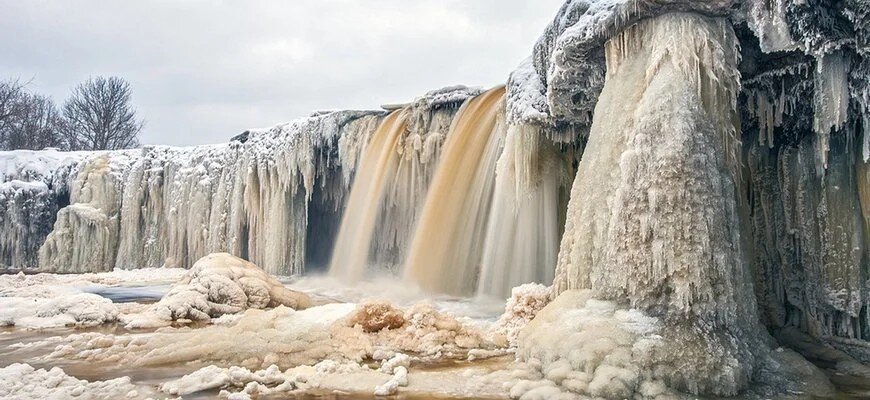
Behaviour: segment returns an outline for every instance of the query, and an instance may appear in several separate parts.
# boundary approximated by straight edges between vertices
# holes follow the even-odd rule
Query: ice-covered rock
[[[223,315],[236,313],[252,308],[259,309],[284,306],[294,309],[303,309],[309,307],[311,303],[307,295],[287,289],[279,282],[252,263],[226,253],[216,253],[204,257],[197,261],[183,279],[176,283],[160,301],[151,309],[160,319],[167,320],[187,319],[192,320],[205,320]]]
[[[386,329],[394,329],[399,328],[405,324],[404,312],[396,308],[390,303],[383,301],[370,301],[358,305],[356,310],[348,317],[347,322],[348,326],[360,326],[365,332],[377,332]]]
[[[551,300],[553,294],[551,288],[540,284],[525,284],[512,289],[511,293],[511,297],[507,299],[504,312],[495,325],[495,331],[505,336],[510,344],[514,346],[516,345],[521,329],[534,319],[538,312],[546,306]]]

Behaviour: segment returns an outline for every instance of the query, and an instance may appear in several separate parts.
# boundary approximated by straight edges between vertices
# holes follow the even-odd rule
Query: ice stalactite
[[[85,160],[70,188],[70,205],[58,211],[57,220],[52,231],[47,237],[39,252],[39,264],[42,269],[60,272],[94,272],[111,270],[115,263],[117,245],[119,238],[119,225],[122,187],[128,168],[132,151],[127,152],[94,154],[93,158]]]
[[[14,180],[8,182],[0,183],[0,213],[3,217],[0,221],[0,267],[14,267],[20,269],[36,267],[38,263],[37,253],[46,236],[51,232],[54,218],[57,211],[55,196],[44,182],[27,182]]]
[[[799,141],[785,144],[777,149],[752,148],[749,154],[752,226],[756,240],[755,258],[762,314],[766,325],[776,328],[794,326],[817,338],[868,339],[868,282],[866,234],[866,219],[862,212],[862,195],[866,195],[866,176],[862,177],[863,165],[849,148],[853,144],[845,134],[832,137],[829,166],[820,177],[817,172],[821,167],[816,157],[815,136],[808,131]]]
[[[627,302],[632,306],[659,317],[666,327],[651,361],[638,360],[638,365],[663,365],[642,372],[646,379],[659,379],[678,391],[732,395],[747,386],[758,362],[756,350],[763,347],[746,255],[740,236],[741,230],[735,190],[737,140],[736,135],[736,99],[739,83],[737,40],[728,20],[676,13],[641,21],[612,38],[606,46],[607,80],[595,110],[591,133],[577,172],[568,211],[568,220],[560,251],[555,284],[557,294],[574,289],[589,289],[599,299]],[[556,362],[562,356],[550,353],[544,364]],[[533,344],[524,352],[538,353]]]
[[[748,25],[759,39],[761,50],[767,53],[781,51],[795,50],[799,46],[792,37],[786,18],[786,8],[787,4],[791,0],[754,0],[745,2],[746,12]]]
[[[508,126],[504,149],[496,167],[496,179],[488,226],[485,235],[480,277],[476,293],[504,298],[510,295],[511,289],[524,283],[535,282],[550,284],[553,280],[563,220],[560,210],[564,209],[563,204],[562,188],[569,185],[572,160],[548,139],[539,127],[530,124]]]
[[[850,100],[849,83],[848,79],[851,62],[848,56],[839,51],[821,56],[817,61],[814,83],[814,131],[819,136],[817,140],[817,154],[820,173],[828,166],[828,153],[830,146],[831,131],[840,131],[847,122]]]
[[[428,291],[462,295],[473,295],[483,249],[483,240],[489,213],[495,177],[495,165],[502,148],[505,133],[504,116],[504,87],[498,87],[466,102],[455,118],[442,151],[442,156],[432,181],[404,267],[405,277]]]

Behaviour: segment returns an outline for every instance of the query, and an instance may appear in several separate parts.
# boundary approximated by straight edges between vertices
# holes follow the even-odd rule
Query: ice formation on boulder
[[[297,310],[309,307],[311,303],[307,295],[287,289],[279,282],[252,263],[226,253],[216,253],[204,257],[197,261],[182,280],[175,284],[163,298],[153,306],[151,311],[161,320],[207,320],[226,314],[233,314],[249,309],[260,309],[284,306]]]
[[[527,324],[535,318],[539,311],[543,309],[551,301],[552,293],[551,288],[538,284],[526,284],[513,288],[505,306],[505,311],[496,323],[495,330],[501,334],[504,334],[509,343],[513,346],[516,346],[520,332]]]

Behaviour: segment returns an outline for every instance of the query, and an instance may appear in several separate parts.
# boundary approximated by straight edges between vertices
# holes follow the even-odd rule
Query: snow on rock
[[[695,11],[708,15],[726,15],[733,4],[733,0],[700,1],[692,0],[654,1],[644,0],[567,0],[535,45],[532,61],[534,72],[530,71],[527,61],[511,77],[508,96],[508,114],[510,123],[534,122],[546,126],[552,126],[558,121],[588,126],[605,78],[604,43],[624,29],[643,19],[678,11]]]
[[[487,339],[484,330],[459,321],[450,314],[439,312],[429,304],[419,303],[408,308],[404,313],[404,324],[396,328],[370,332],[365,331],[360,324],[350,325],[347,319],[333,327],[333,336],[344,342],[358,343],[365,351],[365,355],[373,355],[377,349],[381,354],[387,349],[397,352],[412,352],[428,358],[450,357],[465,358],[465,354],[471,349],[480,348],[492,348],[496,345]]]
[[[347,324],[352,327],[358,325],[366,332],[378,332],[385,329],[397,329],[405,324],[404,312],[398,309],[388,302],[384,301],[370,301],[358,305],[356,310],[347,318]]]
[[[526,284],[513,288],[505,306],[505,311],[496,323],[494,328],[495,332],[505,335],[508,341],[512,346],[516,346],[520,331],[531,321],[534,319],[538,312],[546,306],[550,302],[552,294],[551,288],[540,284]]]
[[[250,308],[259,309],[270,307],[284,306],[294,309],[303,309],[310,306],[310,300],[307,295],[287,289],[279,282],[252,263],[226,253],[216,253],[204,257],[197,261],[184,278],[177,282],[163,298],[151,309],[161,320],[206,320],[226,314],[235,314]]]
[[[63,152],[50,148],[40,151],[26,150],[0,151],[0,182],[15,180],[26,181],[40,181],[45,183],[58,182],[54,178],[63,179],[67,177],[58,175],[94,153],[85,151],[77,152]]]
[[[56,367],[49,370],[35,368],[27,364],[15,363],[0,369],[0,398],[21,400],[66,399],[75,398],[99,400],[139,399],[146,394],[143,389],[132,384],[129,377],[125,377],[104,381],[92,381],[80,380],[66,374],[61,369]]]

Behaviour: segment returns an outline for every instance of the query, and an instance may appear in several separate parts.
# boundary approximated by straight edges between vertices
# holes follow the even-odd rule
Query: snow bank
[[[85,293],[50,299],[11,297],[0,297],[0,325],[34,329],[70,326],[94,326],[116,321],[119,315],[119,311],[110,300],[97,295]]]
[[[399,328],[405,324],[404,313],[386,301],[372,301],[358,305],[356,309],[347,319],[347,324],[352,327],[359,326],[364,332],[378,332],[385,329],[395,329]]]
[[[129,377],[125,377],[104,381],[98,381],[90,382],[66,375],[60,368],[52,368],[51,370],[37,369],[27,364],[16,364],[0,368],[0,398],[24,400],[62,399],[77,398],[99,400],[135,399],[143,398],[147,391],[132,384]]]
[[[153,333],[113,335],[100,333],[73,334],[62,339],[57,347],[46,358],[50,360],[67,359],[106,363],[125,363],[136,366],[160,365],[191,362],[212,363],[221,363],[255,369],[262,369],[274,364],[282,368],[313,364],[328,357],[356,359],[366,352],[355,344],[331,340],[330,326],[350,313],[356,307],[351,304],[330,304],[297,311],[281,305],[271,310],[249,309],[236,318],[224,321],[219,325],[209,325],[198,329],[182,328],[164,328]]]

